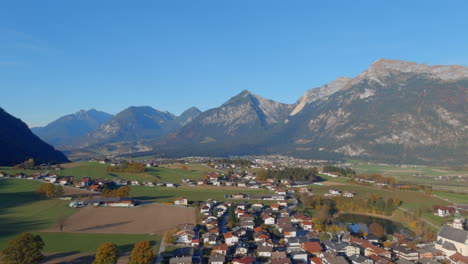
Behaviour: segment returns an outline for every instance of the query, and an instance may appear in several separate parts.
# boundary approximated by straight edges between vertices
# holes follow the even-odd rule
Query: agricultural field
[[[220,201],[225,201],[225,194],[241,193],[246,194],[270,194],[272,193],[264,189],[255,190],[249,189],[228,188],[209,186],[181,187],[175,188],[157,187],[132,186],[130,194],[137,199],[141,200],[161,202],[173,202],[174,199],[178,197],[187,197],[191,201],[204,201],[210,198]]]
[[[433,215],[432,210],[432,205],[449,205],[454,203],[440,198],[438,197],[450,197],[455,201],[466,201],[466,194],[457,194],[442,192],[434,193],[438,196],[433,195],[429,196],[419,191],[409,191],[389,190],[352,184],[348,184],[342,181],[341,182],[335,178],[331,178],[330,182],[335,181],[335,184],[319,185],[312,185],[311,187],[314,194],[326,194],[330,189],[334,189],[342,191],[350,191],[355,193],[357,198],[368,198],[373,193],[383,197],[384,199],[393,198],[397,198],[403,201],[402,210],[417,211],[421,209],[422,211],[422,217],[434,225],[441,226],[449,219]]]
[[[197,180],[207,174],[208,172],[215,171],[214,169],[198,164],[189,165],[179,164],[173,164],[165,165],[161,167],[147,168],[144,173],[135,173],[107,172],[106,169],[108,165],[95,162],[80,162],[78,163],[62,164],[62,170],[57,170],[49,171],[50,173],[54,173],[60,176],[72,176],[77,179],[80,179],[84,177],[110,179],[120,178],[128,180],[133,180],[157,182],[165,182],[169,181],[175,183],[180,183],[182,178],[187,178],[193,180]],[[16,170],[11,167],[0,167],[0,170],[9,174],[24,173],[29,175],[40,171],[32,170]]]
[[[190,223],[195,224],[195,208],[178,207],[164,204],[147,204],[132,208],[100,207],[87,207],[79,209],[74,209],[78,211],[73,215],[67,218],[63,226],[63,231],[70,233],[87,233],[110,234],[161,234],[165,231],[172,228],[178,224]],[[51,232],[60,232],[57,227],[52,227],[44,231]]]
[[[462,204],[468,204],[468,194],[460,193],[442,192],[434,192],[434,195],[440,198],[448,201],[453,203]]]
[[[385,176],[393,176],[400,182],[430,185],[435,188],[433,189],[462,192],[468,192],[468,168],[433,167],[429,166],[406,167],[402,167],[395,165],[390,165],[359,162],[354,162],[353,167],[359,174],[370,174],[374,173],[381,174]]]
[[[9,240],[13,238],[18,234],[22,232],[28,232],[41,230],[47,228],[56,224],[58,218],[70,216],[76,211],[67,207],[68,202],[56,199],[43,199],[34,192],[40,183],[35,181],[28,180],[8,179],[0,179],[0,249],[4,248]]]

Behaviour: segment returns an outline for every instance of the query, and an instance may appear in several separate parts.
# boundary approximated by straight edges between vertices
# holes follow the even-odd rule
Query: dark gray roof
[[[340,256],[335,256],[337,257],[328,257],[324,258],[327,260],[325,261],[329,263],[330,264],[349,264],[344,257]]]
[[[465,243],[468,239],[468,231],[454,228],[447,225],[444,225],[440,231],[438,235],[446,239],[455,241],[461,243]]]
[[[369,259],[363,256],[359,255],[353,255],[348,258],[354,263],[365,263],[369,262]]]
[[[271,252],[273,251],[273,247],[269,246],[260,246],[259,248],[258,246],[258,251],[261,252]]]
[[[175,258],[171,258],[169,262],[171,263],[169,264],[185,264],[192,263],[192,257],[173,257]]]
[[[398,264],[413,264],[415,263],[408,260],[402,259],[400,259],[395,262]]]
[[[216,262],[225,262],[225,256],[223,255],[211,255],[209,258],[209,263]]]
[[[454,244],[450,242],[446,241],[443,244],[443,248],[451,251],[457,251],[457,250]]]

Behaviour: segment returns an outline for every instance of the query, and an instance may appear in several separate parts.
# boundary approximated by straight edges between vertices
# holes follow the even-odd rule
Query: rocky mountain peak
[[[429,65],[425,63],[421,64],[401,60],[379,59],[370,66],[368,70],[365,71],[353,80],[352,85],[361,81],[361,80],[366,79],[381,83],[382,79],[394,73],[404,73],[427,74],[444,81],[454,81],[464,79],[468,79],[468,67],[457,65]]]
[[[340,90],[345,88],[352,79],[348,77],[343,76],[339,77],[330,83],[322,86],[318,88],[314,88],[309,90],[297,101],[293,110],[291,111],[290,116],[293,116],[300,112],[306,105],[312,102],[320,99],[330,95]]]

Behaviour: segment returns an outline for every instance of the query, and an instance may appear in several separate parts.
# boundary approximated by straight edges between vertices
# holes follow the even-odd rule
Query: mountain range
[[[401,163],[463,163],[467,161],[468,133],[468,96],[468,68],[456,65],[432,66],[397,60],[381,59],[372,64],[368,69],[355,77],[340,77],[328,84],[309,90],[293,104],[286,104],[273,101],[247,91],[243,91],[218,107],[202,112],[195,108],[191,108],[179,116],[156,110],[150,107],[130,107],[107,120],[93,121],[93,126],[88,126],[71,139],[57,133],[52,136],[35,129],[34,132],[53,145],[70,153],[116,154],[133,153],[148,154],[156,153],[172,156],[199,155],[238,155],[278,153],[308,158],[354,158]],[[58,123],[59,119],[42,129]],[[67,131],[56,128],[51,131]]]

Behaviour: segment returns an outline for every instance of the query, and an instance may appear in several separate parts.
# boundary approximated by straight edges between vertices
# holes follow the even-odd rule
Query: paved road
[[[164,240],[165,239],[161,239],[161,242],[159,250],[158,255],[156,258],[154,263],[157,264],[161,263],[161,262],[163,258],[163,254],[165,250],[165,245],[166,247]]]
[[[299,201],[295,198],[290,199],[294,201],[293,202],[289,207],[288,205],[289,209],[293,209],[297,206],[298,202]]]
[[[419,219],[421,219],[428,224],[434,227],[435,227],[435,228],[440,230],[441,228],[438,226],[428,221],[422,217]],[[398,209],[406,212],[408,213],[410,212],[406,209],[399,207],[398,208]]]

